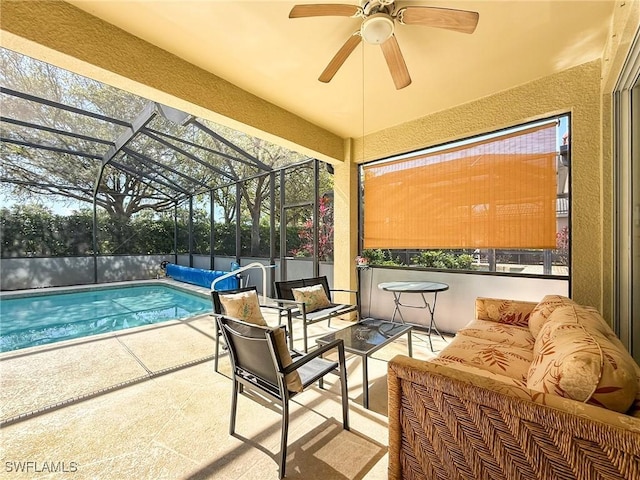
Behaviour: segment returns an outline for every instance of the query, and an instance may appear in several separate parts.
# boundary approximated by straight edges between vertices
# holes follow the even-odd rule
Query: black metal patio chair
[[[303,323],[304,351],[308,352],[308,339],[307,326],[321,321],[328,320],[328,325],[330,328],[331,319],[352,312],[356,312],[359,321],[359,309],[358,304],[341,304],[332,302],[332,292],[340,292],[357,293],[357,290],[329,289],[328,281],[326,276],[317,277],[275,282],[276,302],[282,307],[288,306],[293,309],[287,313],[301,319]],[[304,302],[296,300],[295,290],[298,289],[317,286],[321,285],[328,300],[327,304],[321,308],[311,311]]]
[[[224,301],[225,297],[241,294],[254,294],[258,298],[257,288],[254,286],[249,286],[236,289],[217,291],[211,291],[214,315],[226,315],[232,317],[237,317],[226,310]],[[276,305],[270,305],[257,303],[260,308],[278,310],[278,325],[281,325],[283,316],[287,318],[287,332],[289,336],[289,343],[291,350],[293,348],[291,307],[283,307]],[[219,346],[221,333],[218,327],[218,323],[214,321],[215,325],[215,349],[214,370],[218,372],[220,344]],[[244,320],[242,317],[238,319]],[[265,320],[264,325],[267,325]]]
[[[238,398],[238,393],[242,393],[244,387],[255,390],[280,405],[282,410],[280,455],[279,456],[279,479],[285,476],[289,414],[289,400],[315,382],[320,381],[329,373],[337,373],[340,379],[342,400],[343,428],[349,431],[347,380],[346,373],[344,347],[342,340],[336,340],[306,355],[287,349],[284,327],[263,327],[219,315],[217,321],[221,332],[228,346],[233,369],[233,386],[229,433],[234,435]],[[321,358],[326,351],[338,349],[338,363]]]

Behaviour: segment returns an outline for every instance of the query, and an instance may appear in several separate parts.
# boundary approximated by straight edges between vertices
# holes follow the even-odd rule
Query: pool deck
[[[231,388],[229,361],[225,352],[220,358],[220,375],[213,370],[214,328],[210,314],[0,354],[0,435],[3,478],[144,479],[276,479],[281,416],[271,402],[240,395],[236,436],[229,436],[228,429]],[[351,431],[342,431],[338,381],[328,379],[323,390],[313,386],[295,398],[291,406],[287,478],[379,480],[387,477],[386,361],[398,353],[406,354],[406,340],[402,338],[377,352],[369,363],[370,411],[362,408],[361,361],[357,356],[347,356]],[[424,337],[414,335],[414,357],[427,359],[432,356]],[[310,341],[329,332],[325,322],[310,326]],[[294,338],[299,349],[302,337],[298,322],[294,322]],[[208,290],[181,283],[181,287],[209,296]],[[331,330],[349,325],[348,321],[334,320]],[[444,344],[434,336],[436,351]],[[267,321],[273,325],[275,320],[265,311]],[[163,283],[177,283],[170,280],[159,280]]]

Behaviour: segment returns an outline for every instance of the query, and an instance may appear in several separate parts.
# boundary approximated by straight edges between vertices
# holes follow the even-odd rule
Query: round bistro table
[[[415,281],[397,281],[393,282],[386,282],[378,284],[379,289],[393,293],[395,306],[391,321],[395,323],[396,315],[399,315],[402,324],[406,324],[401,311],[400,307],[422,309],[426,309],[429,314],[428,318],[429,322],[427,333],[431,350],[433,352],[433,347],[431,339],[431,333],[433,329],[442,339],[446,341],[438,329],[434,317],[438,293],[450,289],[446,283]],[[401,301],[402,294],[419,294],[422,300],[422,304],[417,305],[403,304]],[[433,303],[428,303],[425,294],[433,294]]]

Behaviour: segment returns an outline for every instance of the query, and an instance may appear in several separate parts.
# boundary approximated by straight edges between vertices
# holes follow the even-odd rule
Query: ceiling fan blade
[[[463,33],[473,33],[477,25],[479,18],[478,12],[432,7],[410,6],[399,10],[397,16],[400,23],[411,25],[420,25],[447,29],[457,31]]]
[[[381,47],[392,77],[397,90],[401,89],[407,86],[412,82],[405,62],[397,41],[395,35],[392,35],[387,41],[381,44]]]
[[[329,63],[318,79],[320,81],[326,83],[330,82],[340,68],[344,63],[348,57],[359,44],[361,43],[362,39],[359,32],[355,32],[345,43],[340,49]]]
[[[349,17],[356,16],[361,11],[361,7],[355,5],[341,4],[310,4],[306,5],[295,5],[292,9],[289,15],[289,18],[297,18],[321,16],[338,16]]]

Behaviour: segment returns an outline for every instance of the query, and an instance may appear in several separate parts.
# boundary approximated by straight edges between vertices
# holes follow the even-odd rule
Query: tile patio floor
[[[277,456],[279,448],[280,415],[272,404],[242,395],[239,400],[236,436],[228,435],[231,384],[229,363],[226,353],[220,359],[221,375],[213,371],[214,331],[211,315],[202,316],[48,346],[0,354],[0,429],[1,451],[0,478],[15,479],[246,479],[277,479]],[[387,478],[386,362],[396,354],[407,354],[405,336],[376,353],[369,362],[370,410],[362,408],[362,377],[360,357],[347,355],[351,432],[342,430],[338,381],[329,376],[323,391],[313,386],[292,400],[286,478],[313,479],[360,479],[375,480]],[[413,339],[414,358],[432,357],[424,334],[415,333]],[[310,344],[328,331],[325,321],[310,328]],[[301,347],[301,333],[293,322],[297,349]],[[331,329],[349,325],[348,321],[333,320]],[[443,341],[433,336],[435,351],[442,349]]]

